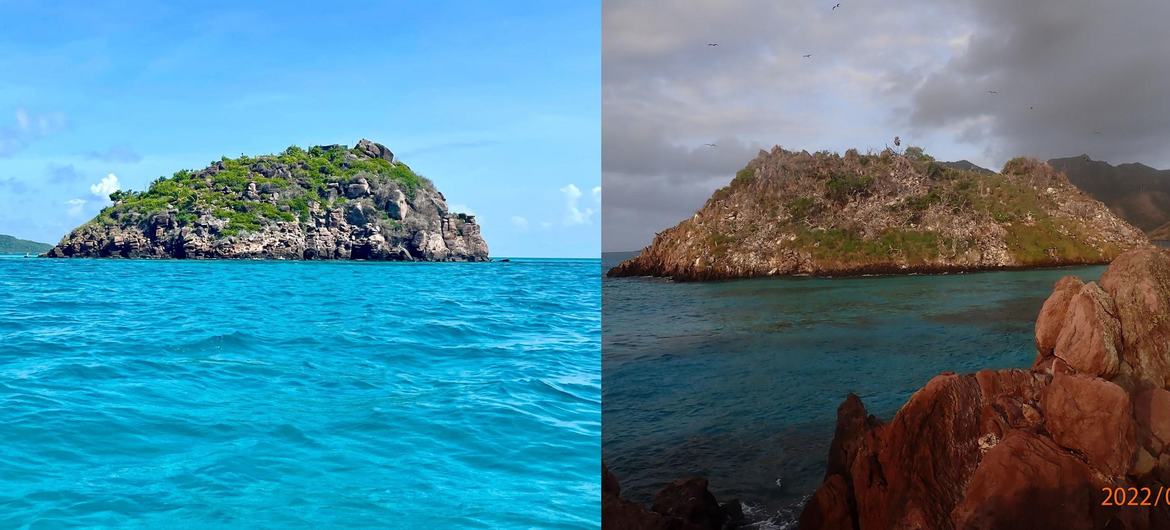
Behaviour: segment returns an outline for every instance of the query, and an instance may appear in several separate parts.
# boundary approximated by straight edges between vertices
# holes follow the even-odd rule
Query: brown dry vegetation
[[[613,275],[655,275],[687,280],[802,274],[838,275],[909,272],[935,272],[1107,262],[1128,248],[1148,244],[1142,233],[1110,213],[1105,206],[1070,184],[1065,176],[1042,161],[1020,158],[1008,161],[1001,173],[988,174],[947,167],[912,146],[903,153],[887,150],[877,153],[791,152],[778,147],[759,153],[727,186],[717,191],[694,216],[665,231],[639,255],[609,272]]]

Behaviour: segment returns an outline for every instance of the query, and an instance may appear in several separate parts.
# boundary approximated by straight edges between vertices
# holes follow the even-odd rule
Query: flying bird
[[[995,90],[988,90],[987,92],[990,94],[998,94],[999,92]]]
[[[832,7],[832,10],[834,10],[842,5],[839,3],[838,3]]]
[[[1094,134],[1103,134],[1099,131],[1093,131]]]
[[[801,57],[805,58],[811,58],[812,56],[812,54],[806,54]]]
[[[712,47],[716,47],[720,45],[717,43],[707,43],[707,46]]]
[[[717,144],[711,143],[706,143],[705,146],[713,148],[717,147]]]

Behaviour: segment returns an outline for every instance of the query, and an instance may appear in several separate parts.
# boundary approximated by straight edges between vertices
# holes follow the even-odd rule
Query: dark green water
[[[682,284],[652,279],[603,279],[603,457],[622,482],[624,495],[645,503],[667,482],[690,473],[707,476],[717,497],[743,499],[762,527],[785,527],[822,478],[837,407],[849,391],[860,395],[870,412],[888,420],[913,392],[939,372],[1030,366],[1034,358],[1033,320],[1057,279],[1068,274],[1096,280],[1105,267],[1073,268],[931,276],[874,277],[845,279],[789,278]],[[603,256],[607,268],[626,255]]]

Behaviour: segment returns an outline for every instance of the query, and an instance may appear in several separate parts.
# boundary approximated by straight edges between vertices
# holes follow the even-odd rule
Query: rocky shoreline
[[[775,147],[769,152],[761,151],[726,187],[719,190],[690,218],[658,234],[648,248],[606,272],[611,277],[648,276],[671,278],[676,281],[704,281],[777,276],[843,276],[984,271],[1108,263],[1121,252],[1150,244],[1142,232],[1111,213],[1106,206],[1070,184],[1066,176],[1043,162],[1021,158],[1008,162],[1001,173],[969,170],[936,161],[915,148],[864,155],[852,149],[845,154],[794,152]]]
[[[680,479],[666,486],[656,495],[650,509],[622,498],[619,479],[602,463],[602,528],[608,530],[727,530],[736,528],[745,521],[740,501],[734,499],[720,504],[708,489],[708,481],[700,476]]]
[[[1036,358],[1031,369],[982,370],[972,374],[941,373],[916,392],[888,422],[869,415],[859,397],[850,394],[838,407],[836,428],[827,459],[824,481],[805,505],[797,525],[804,530],[1052,528],[1063,530],[1113,529],[1142,530],[1170,527],[1170,395],[1170,252],[1146,247],[1119,255],[1096,283],[1069,276],[1058,281],[1035,321]],[[616,484],[603,487],[603,528],[719,528],[661,519],[664,510],[643,508],[617,499]],[[695,494],[688,497],[693,513],[715,514],[714,496]],[[706,482],[692,477],[666,487],[706,491]],[[1120,488],[1129,506],[1108,506],[1105,501]],[[1162,503],[1152,505],[1160,491]]]
[[[213,259],[362,260],[397,261],[488,261],[488,248],[473,215],[451,212],[442,193],[395,158],[386,146],[362,139],[353,148],[337,145],[301,149],[293,147],[278,155],[220,160],[197,172],[183,171],[154,183],[145,193],[120,192],[110,196],[115,202],[91,221],[71,232],[44,255],[48,257]]]
[[[831,267],[810,272],[800,272],[784,275],[791,277],[832,278],[851,278],[869,276],[939,275],[1003,271],[1015,271],[1101,265],[1111,263],[1107,258],[1099,260],[1065,260],[1041,261],[1031,264],[997,265],[976,265],[972,266],[940,264],[930,265],[913,265],[867,264],[861,265],[843,264],[839,267]],[[658,268],[647,268],[632,260],[628,260],[609,270],[605,275],[616,278],[625,277],[662,278],[679,282],[705,282],[774,277],[779,275],[750,272],[740,275],[729,275],[714,271],[700,271],[680,276],[658,274]]]

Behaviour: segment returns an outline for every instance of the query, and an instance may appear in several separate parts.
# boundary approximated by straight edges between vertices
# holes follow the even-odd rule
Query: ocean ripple
[[[0,259],[0,440],[0,528],[112,527],[123,528],[598,528],[601,413],[599,260],[514,260],[510,263],[428,264]]]

